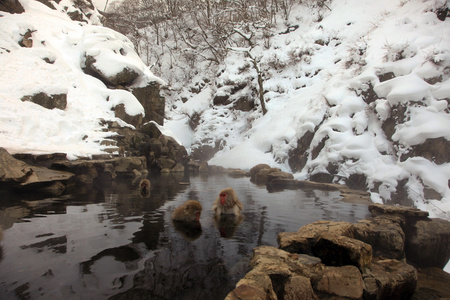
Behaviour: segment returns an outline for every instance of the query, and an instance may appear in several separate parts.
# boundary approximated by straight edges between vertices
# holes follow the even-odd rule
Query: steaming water
[[[123,179],[101,189],[80,190],[75,194],[54,198],[33,198],[28,195],[0,194],[0,224],[5,229],[2,243],[3,258],[0,262],[0,299],[223,299],[248,270],[248,264],[253,248],[260,245],[278,246],[276,240],[278,233],[296,231],[303,225],[320,220],[330,220],[355,222],[368,216],[367,205],[342,203],[338,192],[311,190],[290,190],[268,193],[265,187],[254,185],[246,178],[238,179],[220,175],[205,177],[178,178],[169,175],[151,178],[152,184],[149,198],[142,198],[137,189],[137,180]],[[233,186],[245,207],[244,218],[236,227],[215,223],[211,209],[213,201],[220,189]],[[188,231],[175,227],[169,218],[176,207],[188,199],[199,200],[202,204],[201,227]]]

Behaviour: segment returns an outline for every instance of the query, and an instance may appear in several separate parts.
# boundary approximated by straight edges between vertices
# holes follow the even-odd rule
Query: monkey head
[[[222,206],[231,207],[235,205],[236,204],[237,196],[235,192],[232,188],[227,188],[222,190],[221,190],[219,194],[220,203]]]

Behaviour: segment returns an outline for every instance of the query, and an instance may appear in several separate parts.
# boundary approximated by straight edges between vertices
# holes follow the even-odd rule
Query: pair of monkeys
[[[216,217],[218,218],[222,215],[231,215],[240,216],[243,209],[243,205],[238,198],[235,192],[232,188],[227,188],[222,190],[221,190],[213,205],[212,209],[214,212]],[[186,222],[195,221],[199,221],[202,209],[201,205],[198,201],[192,200],[188,200],[174,211],[172,215],[172,221],[182,221]]]
[[[227,215],[231,215],[240,216],[243,209],[243,205],[238,198],[235,192],[232,188],[227,188],[220,191],[219,195],[215,201],[212,208],[214,212],[216,217],[220,217],[222,214]],[[198,201],[192,200],[188,200],[174,211],[172,215],[172,221],[181,221],[186,222],[199,221],[202,209],[201,205]],[[146,179],[142,179],[140,185],[141,193],[145,193],[149,192],[150,188],[150,182]]]

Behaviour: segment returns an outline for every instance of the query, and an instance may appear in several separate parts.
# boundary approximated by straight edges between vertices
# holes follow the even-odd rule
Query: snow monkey
[[[213,205],[212,209],[215,213],[216,217],[220,217],[221,214],[232,214],[236,216],[240,216],[243,209],[243,204],[239,200],[235,192],[232,188],[227,188],[220,191],[219,195],[215,201]]]
[[[197,222],[199,221],[202,209],[202,205],[197,201],[193,200],[188,200],[177,208],[175,210],[172,215],[172,221],[191,222]]]
[[[139,187],[141,194],[142,197],[148,197],[150,194],[150,185],[151,185],[149,180],[147,179],[142,179],[139,184]]]

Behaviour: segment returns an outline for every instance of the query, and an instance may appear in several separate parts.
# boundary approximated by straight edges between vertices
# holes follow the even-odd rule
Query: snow
[[[124,126],[132,127],[116,117],[111,109],[116,105],[123,104],[127,113],[131,115],[144,114],[144,109],[137,99],[128,91],[108,89],[101,81],[83,72],[85,54],[93,55],[96,60],[95,66],[107,75],[113,75],[126,66],[140,74],[135,83],[139,87],[151,81],[163,82],[151,73],[133,49],[133,45],[127,37],[110,29],[97,25],[96,14],[92,16],[93,21],[89,24],[74,22],[65,14],[63,5],[70,5],[69,1],[61,2],[55,11],[37,1],[21,0],[26,12],[22,14],[1,13],[0,22],[0,82],[0,145],[12,153],[22,152],[38,154],[56,152],[62,152],[72,159],[106,153],[108,146],[101,146],[102,141],[106,140],[116,134],[107,130],[103,121],[115,121]],[[23,96],[36,94],[42,92],[49,94],[67,94],[67,106],[64,110],[56,109],[46,109],[34,103],[20,101]],[[28,30],[32,31],[33,48],[23,48],[18,43]]]
[[[268,113],[263,116],[260,108],[247,112],[230,110],[233,104],[212,106],[212,97],[230,95],[230,87],[226,82],[252,84],[256,87],[256,73],[241,51],[232,51],[219,68],[214,83],[206,86],[204,90],[213,95],[208,99],[183,89],[183,97],[189,99],[181,104],[176,95],[166,99],[176,108],[167,109],[168,119],[165,126],[176,127],[183,144],[191,151],[205,144],[220,149],[208,163],[228,167],[249,169],[260,162],[289,171],[289,152],[297,147],[298,140],[307,132],[315,132],[309,151],[324,142],[323,148],[315,158],[309,154],[306,166],[293,176],[307,180],[312,173],[325,172],[329,163],[338,164],[338,176],[347,177],[353,173],[366,175],[368,188],[380,187],[371,191],[372,201],[382,203],[390,198],[398,186],[398,182],[406,179],[407,192],[416,206],[430,212],[430,216],[450,219],[450,197],[448,164],[439,165],[419,157],[401,161],[399,157],[411,147],[430,139],[443,138],[450,141],[449,111],[450,87],[450,18],[440,22],[434,11],[445,4],[444,0],[419,1],[385,0],[380,1],[334,0],[328,5],[331,9],[302,5],[294,6],[288,21],[279,20],[267,48],[258,43],[253,49],[234,47],[238,50],[250,51],[252,56],[258,59],[260,68],[264,73],[265,96]],[[405,105],[407,109],[405,120],[398,120],[391,141],[387,137],[382,126],[397,105]],[[440,194],[441,199],[424,199],[424,190],[431,187]],[[362,94],[372,87],[376,96],[372,103],[365,102]],[[188,119],[195,113],[201,116],[199,126],[190,129]],[[380,82],[381,75],[391,73],[396,77]],[[297,24],[297,29],[286,34],[278,34]],[[168,69],[164,76],[171,76]],[[238,92],[245,95],[245,89]]]
[[[450,18],[440,22],[433,10],[444,5],[444,0],[413,1],[395,0],[366,1],[354,0],[333,0],[328,6],[320,8],[306,4],[294,6],[288,21],[278,20],[274,33],[267,41],[270,45],[257,44],[254,48],[235,47],[215,70],[210,64],[202,63],[162,74],[172,85],[171,95],[166,95],[167,113],[163,133],[172,136],[190,152],[202,145],[220,148],[209,164],[248,169],[262,162],[290,172],[289,153],[307,132],[315,132],[305,167],[293,175],[299,179],[308,179],[311,174],[326,172],[329,163],[337,163],[339,179],[354,174],[365,174],[369,189],[379,186],[378,190],[371,190],[372,201],[382,203],[394,193],[400,180],[405,180],[409,196],[418,208],[428,211],[431,217],[450,219],[450,163],[439,164],[415,156],[402,162],[398,157],[411,147],[422,143],[428,139],[443,138],[450,141],[450,122],[448,101],[450,94]],[[37,153],[65,152],[71,159],[105,153],[107,147],[100,144],[115,134],[106,129],[103,121],[115,121],[124,126],[132,126],[115,117],[112,108],[122,103],[129,115],[145,114],[143,107],[132,94],[124,90],[112,90],[99,80],[83,72],[86,55],[95,57],[94,67],[106,75],[114,75],[125,67],[139,74],[134,86],[143,86],[152,81],[164,82],[154,75],[134,51],[134,46],[127,37],[110,29],[99,26],[99,15],[94,13],[89,24],[71,21],[64,11],[64,6],[70,6],[70,0],[63,0],[52,10],[38,1],[20,0],[26,11],[22,14],[0,13],[0,145],[12,153],[24,152]],[[227,82],[242,83],[246,86],[238,94],[246,96],[255,85],[256,72],[244,54],[247,50],[257,60],[264,74],[265,98],[268,112],[263,116],[260,108],[249,111],[232,110],[233,105],[212,105],[213,96],[231,94]],[[41,92],[52,94],[67,94],[67,106],[64,110],[44,108],[34,103],[21,101],[22,97]],[[407,117],[396,125],[391,142],[386,136],[382,127],[396,105],[407,105]],[[33,48],[22,48],[18,43],[28,30],[32,31]],[[201,90],[195,93],[188,90],[190,83],[179,79],[189,73],[195,73],[193,84]],[[431,188],[441,195],[441,199],[424,199],[425,188]],[[369,91],[371,86],[377,95],[372,103],[365,102],[362,93]],[[310,152],[322,142],[324,147],[314,158]],[[380,82],[379,75],[393,73],[395,78]],[[166,61],[162,55],[160,62],[163,66],[176,66],[176,62]],[[95,5],[103,11],[106,1],[95,0]],[[299,25],[296,30],[283,34],[290,25]],[[206,84],[202,78],[215,79]],[[260,99],[254,99],[258,107]]]

